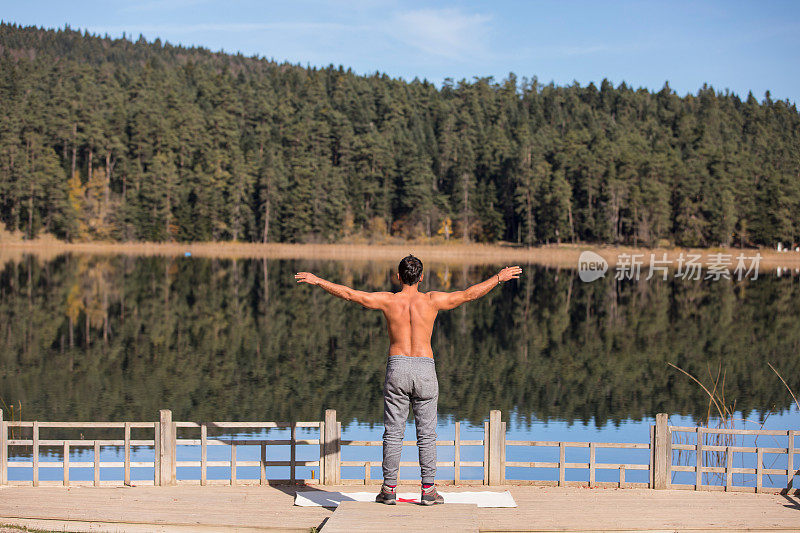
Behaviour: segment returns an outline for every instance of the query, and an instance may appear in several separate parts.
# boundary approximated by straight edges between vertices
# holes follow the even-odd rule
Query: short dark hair
[[[413,285],[419,282],[423,269],[423,265],[420,259],[412,255],[408,255],[400,261],[398,269],[399,275],[402,283],[406,285]]]

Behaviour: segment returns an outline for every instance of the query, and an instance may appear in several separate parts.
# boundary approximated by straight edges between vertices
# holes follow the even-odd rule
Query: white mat
[[[349,492],[305,491],[296,493],[295,506],[312,506],[335,507],[342,501],[374,502],[378,491],[370,492]],[[499,492],[480,491],[472,492],[446,492],[440,491],[445,503],[475,504],[479,507],[517,507],[516,503],[509,491]],[[398,502],[419,503],[420,492],[397,492]]]

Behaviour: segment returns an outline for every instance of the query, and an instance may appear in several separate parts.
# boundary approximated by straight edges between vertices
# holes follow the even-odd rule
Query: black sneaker
[[[396,492],[395,488],[388,487],[387,485],[383,484],[380,492],[376,497],[375,501],[379,503],[383,503],[389,505],[395,505],[397,502],[396,496]]]
[[[444,500],[443,496],[438,493],[434,485],[430,486],[432,487],[427,488],[423,487],[421,491],[421,496],[420,500],[421,504],[426,505],[443,504]]]

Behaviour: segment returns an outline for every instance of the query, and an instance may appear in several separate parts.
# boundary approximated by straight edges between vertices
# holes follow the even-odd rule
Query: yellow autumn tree
[[[452,220],[448,215],[442,222],[441,226],[437,232],[437,234],[444,236],[445,240],[449,240],[450,235],[452,235]]]
[[[75,229],[76,234],[69,236],[76,240],[87,240],[88,236],[88,226],[84,220],[86,187],[82,184],[78,171],[75,171],[68,183],[68,195],[69,203],[75,213],[76,224]]]

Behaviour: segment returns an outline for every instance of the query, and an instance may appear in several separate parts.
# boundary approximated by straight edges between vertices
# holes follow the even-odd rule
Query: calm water
[[[398,290],[392,279],[394,264],[288,260],[242,260],[66,255],[45,263],[30,255],[23,261],[6,263],[0,272],[0,395],[7,420],[12,403],[25,420],[156,420],[159,408],[171,408],[174,420],[320,420],[325,408],[336,408],[347,438],[380,439],[382,424],[382,388],[388,344],[382,314],[333,297],[318,288],[295,284],[293,274],[301,269],[365,290]],[[675,280],[615,281],[612,276],[590,283],[581,282],[575,271],[527,265],[522,279],[504,284],[482,299],[440,314],[432,340],[440,386],[440,438],[451,438],[454,421],[462,421],[463,438],[481,430],[490,409],[501,409],[509,423],[509,439],[648,442],[648,427],[657,412],[670,412],[673,422],[689,425],[707,418],[709,398],[698,385],[666,363],[675,363],[709,385],[718,372],[726,403],[750,423],[738,422],[736,427],[798,428],[800,419],[790,396],[766,362],[772,362],[796,392],[800,390],[800,285],[797,277],[768,274],[743,282]],[[491,276],[500,267],[428,265],[422,290],[456,290]]]

